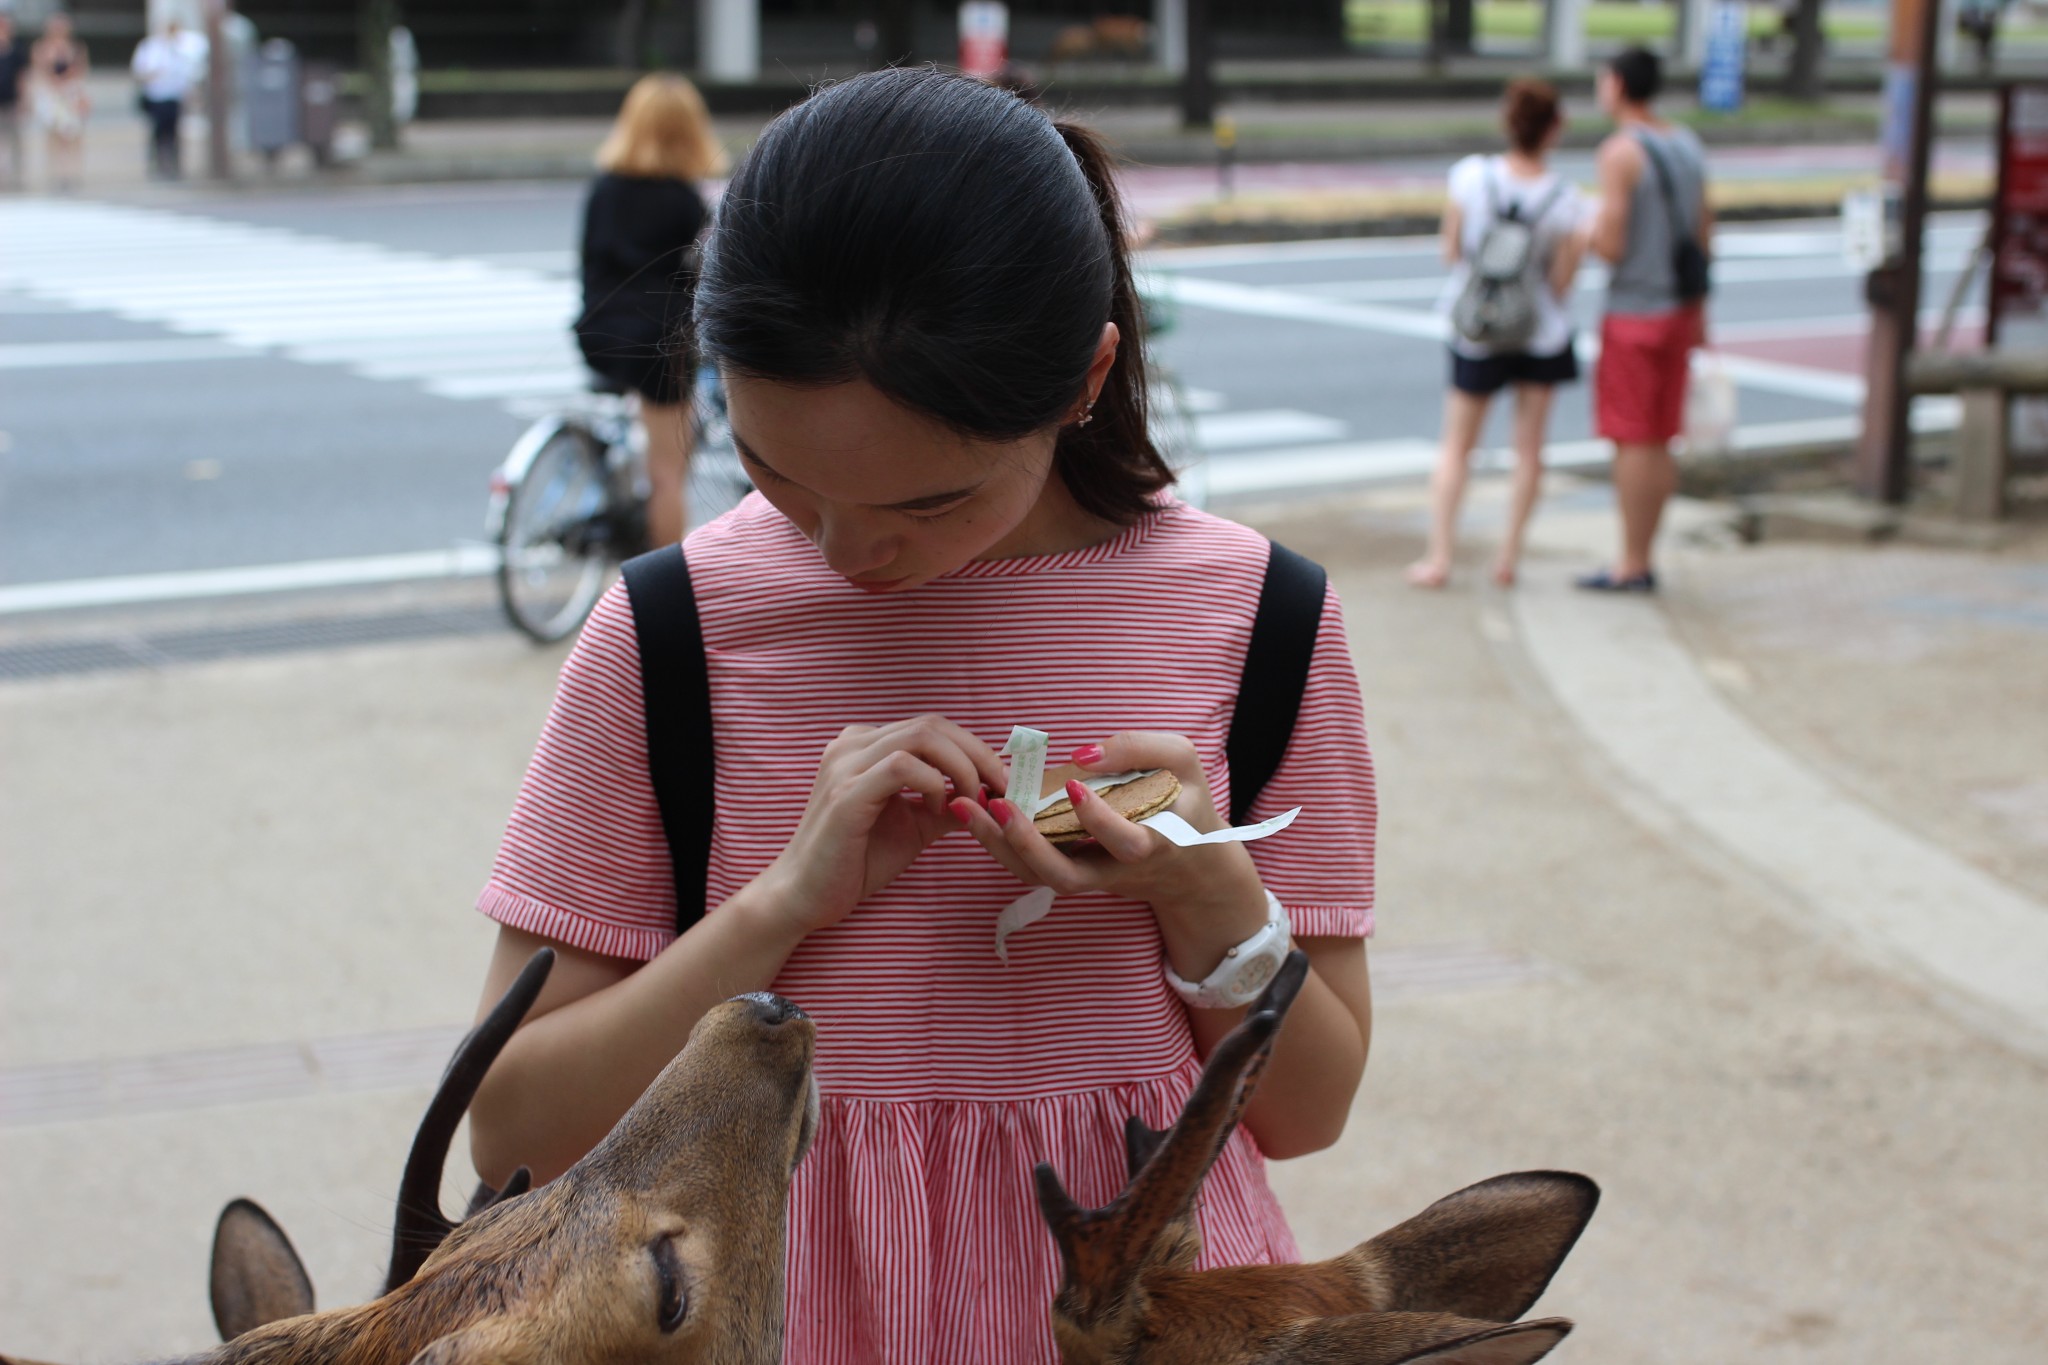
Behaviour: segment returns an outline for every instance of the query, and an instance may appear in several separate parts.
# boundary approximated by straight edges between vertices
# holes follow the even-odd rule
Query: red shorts
[[[1689,372],[1689,355],[1702,336],[1702,314],[1695,303],[1667,313],[1648,315],[1605,315],[1601,327],[1601,350],[1594,377],[1596,435],[1618,443],[1655,444],[1673,441],[1682,431]]]

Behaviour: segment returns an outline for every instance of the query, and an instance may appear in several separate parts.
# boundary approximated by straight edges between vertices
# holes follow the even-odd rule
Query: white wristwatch
[[[1269,920],[1258,932],[1227,951],[1221,963],[1200,983],[1190,983],[1176,974],[1169,963],[1164,970],[1165,978],[1180,998],[1192,1007],[1207,1009],[1233,1008],[1251,1003],[1273,978],[1288,956],[1291,940],[1291,924],[1280,901],[1269,890],[1265,892],[1269,910]]]

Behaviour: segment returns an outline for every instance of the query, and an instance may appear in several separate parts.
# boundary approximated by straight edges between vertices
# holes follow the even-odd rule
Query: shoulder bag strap
[[[1293,736],[1307,682],[1327,590],[1327,573],[1320,565],[1273,542],[1243,670],[1237,703],[1226,742],[1231,794],[1230,824],[1245,824],[1251,807],[1279,767]]]
[[[1690,244],[1696,240],[1695,228],[1684,220],[1677,201],[1674,179],[1669,165],[1651,137],[1640,130],[1636,135],[1654,169],[1673,230],[1679,240]]]
[[[687,562],[680,545],[673,544],[627,561],[622,567],[639,649],[650,773],[674,870],[677,935],[681,935],[702,918],[714,808],[714,762],[708,670],[699,618]]]

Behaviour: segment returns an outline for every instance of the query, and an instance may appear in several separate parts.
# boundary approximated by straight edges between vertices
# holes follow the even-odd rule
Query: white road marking
[[[1439,452],[1436,442],[1417,437],[1245,451],[1207,460],[1209,494],[1220,499],[1413,478],[1433,470]],[[1733,456],[1740,457],[1854,439],[1861,421],[1856,415],[1753,424],[1736,429],[1731,442]],[[1611,459],[1611,445],[1597,438],[1550,442],[1545,449],[1545,467],[1557,470],[1601,468]],[[1952,400],[1923,401],[1915,406],[1913,426],[1920,433],[1954,428],[1959,410]],[[1513,466],[1513,451],[1504,447],[1484,447],[1474,452],[1475,469],[1504,469]]]
[[[39,304],[102,311],[182,333],[186,341],[128,342],[129,351],[51,347],[43,365],[226,357],[235,348],[311,364],[336,365],[364,378],[410,383],[443,396],[519,401],[570,397],[585,388],[585,375],[569,331],[581,294],[576,282],[511,261],[441,256],[191,215],[83,202],[0,201],[0,286]],[[0,369],[15,350],[0,351]]]
[[[70,580],[0,587],[0,616],[75,608],[121,606],[192,599],[485,575],[496,571],[499,556],[495,546],[472,544],[436,551],[207,570]]]
[[[1233,313],[1321,323],[1360,330],[1439,341],[1447,338],[1447,321],[1437,313],[1305,296],[1286,288],[1275,288],[1183,276],[1162,276],[1156,283],[1179,303]],[[1861,404],[1864,385],[1860,376],[1721,353],[1722,364],[1738,384],[1788,395],[1850,405]],[[1580,357],[1589,359],[1598,352],[1598,337],[1579,336]]]
[[[1286,409],[1199,413],[1194,418],[1197,445],[1205,451],[1213,452],[1240,447],[1342,439],[1348,432],[1348,423],[1312,413]]]
[[[0,345],[0,370],[90,367],[257,358],[264,353],[213,340],[172,338],[90,342],[59,342]]]

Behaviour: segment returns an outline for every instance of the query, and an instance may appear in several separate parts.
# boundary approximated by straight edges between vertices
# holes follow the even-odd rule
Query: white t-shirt
[[[207,45],[204,38],[194,33],[182,31],[175,35],[165,33],[148,36],[138,45],[131,62],[131,72],[147,98],[160,101],[182,100],[196,81],[202,76],[207,55]]]
[[[1504,155],[1471,155],[1455,163],[1448,177],[1447,198],[1461,213],[1460,259],[1452,269],[1441,306],[1446,315],[1463,289],[1470,272],[1469,263],[1499,211],[1517,205],[1524,219],[1541,210],[1535,223],[1536,253],[1546,280],[1550,262],[1559,244],[1579,227],[1587,203],[1577,187],[1551,172],[1534,181],[1519,180],[1510,175]],[[1543,356],[1558,355],[1570,342],[1573,328],[1569,307],[1546,286],[1536,290],[1537,327],[1526,349],[1529,354]],[[1451,344],[1462,355],[1482,358],[1492,351],[1452,333]]]

